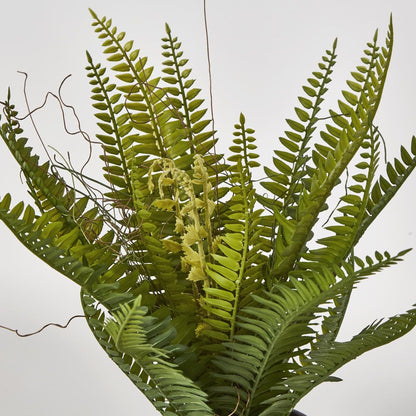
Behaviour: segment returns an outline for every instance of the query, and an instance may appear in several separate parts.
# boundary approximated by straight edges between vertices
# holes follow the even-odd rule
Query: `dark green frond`
[[[335,331],[328,320],[324,319],[324,335],[319,335],[318,323],[320,318],[324,318],[333,311],[331,301],[338,301],[344,297],[356,283],[385,267],[397,263],[406,252],[402,252],[392,258],[387,252],[383,255],[376,253],[375,260],[368,258],[367,265],[359,259],[356,260],[359,267],[356,271],[346,262],[341,268],[335,266],[332,270],[323,266],[320,272],[312,272],[307,279],[291,276],[288,282],[276,284],[272,293],[265,293],[253,296],[255,303],[242,309],[237,319],[238,330],[232,342],[222,343],[225,348],[213,362],[216,367],[211,376],[216,381],[209,390],[212,395],[211,401],[216,403],[215,408],[220,408],[228,402],[229,410],[237,404],[226,393],[228,382],[239,387],[239,395],[250,399],[247,405],[249,414],[259,414],[265,410],[264,401],[275,397],[274,388],[277,384],[303,369],[303,357],[315,349],[324,348],[328,343],[327,331]],[[244,402],[240,405],[244,407]]]
[[[123,102],[121,102],[121,94],[113,91],[117,86],[113,83],[109,83],[109,78],[106,74],[106,69],[101,67],[101,64],[94,64],[90,54],[87,51],[87,57],[89,65],[86,67],[92,88],[93,107],[101,112],[94,114],[99,121],[97,124],[103,132],[95,136],[102,142],[104,154],[99,157],[105,162],[104,170],[106,178],[110,184],[118,188],[117,195],[119,200],[126,200],[126,204],[131,198],[132,192],[131,181],[128,166],[128,161],[126,155],[133,142],[132,138],[128,136],[132,128],[129,122],[129,116],[125,109]]]
[[[302,87],[307,96],[297,97],[301,107],[296,107],[295,111],[297,116],[296,120],[289,119],[285,120],[291,130],[285,131],[285,137],[280,137],[279,140],[282,146],[282,150],[276,150],[273,162],[277,172],[265,167],[265,172],[270,180],[261,183],[265,189],[272,193],[271,200],[261,199],[270,208],[281,211],[283,215],[292,218],[297,218],[295,206],[304,187],[308,190],[310,185],[307,178],[310,174],[309,156],[310,143],[318,121],[318,117],[324,98],[336,60],[335,49],[338,41],[334,40],[332,50],[327,50],[319,65],[319,70],[312,73],[312,77],[307,80],[308,84]]]
[[[245,118],[241,113],[239,123],[235,125],[234,145],[229,148],[233,154],[229,157],[230,165],[230,198],[223,204],[226,208],[220,218],[223,223],[224,231],[217,246],[219,252],[211,254],[212,260],[207,262],[207,273],[211,281],[212,287],[204,287],[205,295],[202,299],[203,306],[209,314],[199,329],[199,334],[209,336],[219,341],[234,340],[236,317],[241,307],[251,301],[250,294],[261,290],[263,279],[260,271],[269,263],[266,254],[270,249],[268,238],[271,230],[262,224],[261,215],[263,211],[255,209],[256,199],[251,170],[258,166],[255,141],[253,136],[254,130],[246,127]]]
[[[288,378],[272,389],[274,396],[263,403],[268,407],[258,415],[265,416],[287,416],[297,402],[313,388],[323,382],[327,381],[331,374],[347,363],[368,351],[389,343],[403,336],[416,326],[416,307],[401,315],[395,316],[385,320],[380,320],[365,328],[348,342],[336,342],[324,348],[313,351],[307,359],[303,361],[303,367],[298,369]]]
[[[308,260],[308,264],[301,263],[302,267],[313,267],[311,263],[317,263],[336,264],[347,258],[358,239],[363,220],[367,216],[368,204],[370,200],[370,194],[373,181],[378,165],[380,152],[379,151],[379,135],[375,132],[373,128],[370,128],[368,137],[364,140],[362,145],[363,149],[360,155],[360,161],[355,166],[358,173],[352,176],[352,183],[349,183],[348,188],[345,195],[340,198],[340,204],[331,222],[331,225],[324,227],[333,234],[317,240],[317,243],[325,247],[314,249],[302,255],[303,259]]]
[[[305,245],[318,218],[320,212],[324,209],[327,200],[335,186],[339,184],[341,176],[357,152],[363,145],[370,129],[380,101],[390,61],[392,42],[392,30],[387,35],[386,46],[380,53],[375,38],[373,42],[368,44],[370,49],[364,51],[365,55],[362,59],[363,65],[357,66],[357,73],[352,73],[353,78],[357,79],[356,74],[362,75],[360,84],[355,83],[352,87],[349,82],[350,91],[343,91],[345,101],[339,100],[338,104],[341,115],[337,112],[330,111],[334,124],[327,124],[327,132],[323,137],[328,146],[316,146],[312,154],[312,160],[315,166],[311,179],[310,188],[304,190],[299,198],[297,219],[292,234],[287,238],[277,236],[276,241],[275,257],[272,272],[278,279],[284,279],[288,272],[292,270],[298,258],[306,249]]]
[[[24,209],[22,202],[10,209],[11,196],[7,195],[0,201],[0,218],[25,247],[55,270],[67,277],[82,287],[88,288],[91,293],[105,305],[111,309],[121,301],[131,298],[130,293],[119,293],[118,288],[119,284],[115,282],[104,282],[103,277],[114,260],[107,254],[108,263],[99,263],[89,266],[83,263],[82,259],[71,254],[73,245],[77,241],[80,231],[76,228],[64,233],[62,223],[51,221],[49,212],[39,216],[35,216],[33,208],[29,206]]]
[[[52,171],[49,161],[40,165],[38,156],[32,154],[32,148],[27,146],[28,139],[22,136],[23,131],[17,119],[18,114],[13,104],[8,100],[5,104],[5,123],[3,123],[0,131],[0,135],[19,165],[25,178],[29,193],[33,199],[37,207],[41,213],[49,212],[50,221],[61,222],[66,231],[76,228],[82,228],[80,224],[86,207],[82,200],[75,202],[75,192],[67,186],[63,178],[58,175],[56,171]],[[87,241],[85,236],[80,229],[79,237],[83,242]]]
[[[190,79],[191,69],[187,67],[188,59],[184,58],[180,43],[177,37],[173,37],[170,27],[166,24],[166,32],[167,36],[162,39],[163,43],[162,46],[163,50],[162,54],[166,59],[163,63],[164,68],[162,70],[165,76],[161,80],[167,85],[163,88],[168,94],[168,101],[170,105],[176,109],[175,117],[176,121],[171,124],[176,123],[172,136],[173,143],[172,146],[173,158],[178,154],[182,155],[186,152],[190,152],[190,154],[198,153],[205,156],[215,145],[214,132],[206,129],[210,124],[211,120],[203,119],[207,112],[207,108],[200,108],[204,101],[199,97],[200,89],[195,87],[195,79]]]
[[[156,325],[153,319],[147,315],[147,308],[140,305],[141,301],[141,295],[134,300],[132,305],[127,304],[121,305],[120,310],[115,313],[112,319],[106,321],[105,327],[115,345],[116,350],[132,357],[147,375],[146,386],[154,385],[154,390],[150,393],[149,389],[144,390],[144,394],[148,397],[151,395],[152,402],[163,415],[172,412],[176,415],[213,415],[213,411],[208,407],[206,394],[195,385],[190,379],[186,378],[171,360],[169,350],[159,347],[158,343],[162,345],[172,337],[171,326],[167,328],[163,325]]]
[[[384,176],[380,176],[374,184],[372,188],[369,200],[367,204],[367,214],[360,225],[355,242],[356,243],[370,225],[377,217],[384,208],[390,201],[406,180],[414,169],[416,165],[416,137],[413,136],[411,142],[411,154],[402,146],[400,147],[401,159],[395,158],[393,163],[388,163],[386,168],[388,180]]]

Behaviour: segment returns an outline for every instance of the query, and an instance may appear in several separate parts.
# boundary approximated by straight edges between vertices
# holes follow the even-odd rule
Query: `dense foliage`
[[[354,247],[416,166],[416,137],[411,138],[410,152],[401,146],[401,158],[386,164],[386,175],[380,175],[380,136],[375,120],[392,54],[393,32],[391,22],[384,45],[377,45],[377,32],[352,75],[336,109],[329,111],[330,117],[318,117],[336,60],[336,42],[325,54],[303,89],[295,119],[287,119],[288,130],[279,139],[271,167],[264,167],[263,191],[255,183],[253,173],[259,167],[256,140],[241,113],[228,158],[216,153],[216,137],[199,91],[178,40],[167,25],[162,45],[164,58],[162,76],[155,77],[146,57],[106,18],[99,18],[92,10],[93,24],[110,65],[110,71],[87,54],[87,70],[97,122],[105,183],[68,168],[72,179],[67,181],[51,161],[41,162],[28,145],[9,93],[4,109],[1,137],[19,164],[35,206],[11,203],[10,194],[0,201],[0,218],[30,251],[81,287],[81,299],[89,328],[109,356],[164,416],[219,415],[288,416],[298,401],[320,382],[335,380],[332,375],[339,367],[365,352],[406,334],[416,324],[416,309],[369,325],[349,341],[339,342],[337,336],[354,286],[374,273],[401,260],[406,251],[393,255],[377,252],[363,260],[354,255]],[[330,210],[328,226],[321,221],[335,188],[346,188]],[[314,228],[325,229],[326,237],[314,238]],[[350,165],[351,175],[346,183],[346,169]]]

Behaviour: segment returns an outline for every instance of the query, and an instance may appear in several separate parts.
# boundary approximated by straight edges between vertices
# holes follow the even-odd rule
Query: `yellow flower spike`
[[[205,208],[205,203],[202,199],[198,198],[195,198],[194,203],[195,203],[195,207],[198,208]]]
[[[198,337],[206,330],[210,328],[210,325],[209,325],[205,323],[199,323],[196,328],[195,331],[196,337]]]
[[[164,176],[160,178],[160,182],[162,186],[169,186],[174,184],[174,180],[173,179],[166,176]]]
[[[216,206],[215,202],[212,200],[208,200],[208,204],[207,211],[209,216],[211,217],[211,216],[215,210]]]
[[[163,244],[167,250],[173,253],[177,253],[181,251],[182,251],[182,245],[179,243],[175,241],[171,240],[163,240]]]
[[[187,279],[188,280],[195,282],[199,281],[203,281],[207,280],[207,277],[201,267],[197,266],[191,266],[191,269]]]
[[[175,206],[176,202],[174,200],[168,199],[158,199],[156,200],[151,204],[159,209],[167,211],[171,211]]]
[[[206,192],[209,193],[212,191],[212,186],[211,182],[207,181],[206,186]]]
[[[183,250],[185,254],[184,260],[185,258],[186,262],[192,266],[200,266],[201,262],[201,258],[198,252],[197,252],[190,247],[185,245],[183,245]]]
[[[183,221],[180,217],[177,216],[176,219],[175,227],[174,231],[179,234],[183,234],[185,230],[185,227]]]
[[[190,246],[194,244],[199,241],[200,241],[200,235],[199,230],[194,226],[196,225],[189,225],[185,227],[186,232],[183,236],[182,239],[184,244]]]
[[[183,216],[187,215],[192,209],[192,207],[189,203],[185,205],[184,205],[180,211],[180,214]]]
[[[208,235],[204,227],[202,226],[200,226],[199,229],[199,234],[200,240],[201,240],[207,237]]]
[[[190,265],[186,262],[184,258],[182,256],[181,261],[181,271],[186,272],[188,272],[190,269]]]
[[[221,242],[221,236],[217,236],[213,239],[212,243],[211,252],[215,254],[218,250],[218,246]]]

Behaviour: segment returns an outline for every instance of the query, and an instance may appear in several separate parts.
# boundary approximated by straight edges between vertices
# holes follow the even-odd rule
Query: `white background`
[[[395,25],[395,45],[391,69],[377,121],[386,140],[389,160],[397,154],[401,143],[408,147],[416,128],[415,82],[416,48],[415,8],[412,1],[283,1],[207,0],[212,64],[215,122],[224,149],[231,144],[233,126],[242,110],[249,125],[255,128],[262,161],[270,165],[272,151],[277,145],[277,139],[286,127],[284,119],[293,116],[293,107],[305,81],[335,37],[339,37],[338,62],[331,86],[335,93],[328,95],[333,104],[349,73],[359,62],[365,43],[371,39],[377,26],[383,40],[392,11]],[[101,0],[56,2],[46,0],[9,2],[0,1],[0,100],[4,99],[9,85],[22,114],[25,110],[22,94],[23,78],[16,70],[29,73],[28,94],[32,107],[39,105],[48,90],[56,92],[60,82],[68,74],[73,74],[63,89],[64,99],[76,107],[85,129],[93,135],[97,131],[89,100],[89,86],[85,74],[85,49],[89,50],[96,60],[104,63],[87,8],[91,7],[100,15],[111,16],[121,30],[127,31],[126,39],[135,39],[142,52],[158,69],[161,61],[160,44],[166,20],[181,40],[195,77],[208,96],[208,84],[202,0],[107,1]],[[94,339],[83,320],[79,318],[65,330],[50,328],[39,335],[23,339],[7,331],[0,331],[0,414],[24,416],[35,415],[153,415],[157,414],[130,382],[106,356]],[[341,383],[321,385],[296,407],[310,416],[394,415],[415,414],[414,384],[416,331],[394,343],[369,353],[346,366],[337,375],[345,380]],[[78,287],[50,269],[25,250],[0,223],[0,323],[28,333],[51,321],[63,323],[72,315],[81,312]],[[416,302],[415,253],[410,253],[402,263],[361,284],[354,295],[341,337],[346,339],[377,318],[403,312]],[[415,192],[416,180],[412,178],[369,231],[359,248],[360,253],[373,253],[375,249],[394,252],[416,245]],[[65,135],[56,104],[52,101],[36,118],[43,140],[65,152],[70,150],[77,161],[85,161],[88,150],[81,137]],[[15,163],[3,144],[0,148],[0,196],[11,191],[15,202],[27,198]],[[33,130],[28,126],[26,132],[36,149],[41,150]]]

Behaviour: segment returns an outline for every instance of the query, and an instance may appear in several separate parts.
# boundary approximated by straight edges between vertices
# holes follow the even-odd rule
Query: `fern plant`
[[[28,145],[9,92],[3,111],[0,135],[21,169],[34,205],[12,204],[8,193],[0,201],[0,218],[30,251],[81,287],[81,300],[87,322],[93,334],[106,353],[164,416],[221,415],[289,416],[300,399],[321,382],[337,380],[332,374],[346,363],[369,350],[391,342],[410,331],[416,323],[416,308],[370,325],[348,341],[340,342],[337,338],[353,288],[364,279],[400,261],[408,249],[395,254],[376,252],[370,256],[358,258],[354,250],[361,237],[403,184],[416,165],[416,138],[412,137],[409,150],[402,146],[400,158],[386,164],[384,176],[380,174],[380,134],[375,122],[391,58],[393,42],[393,29],[391,21],[384,44],[379,45],[377,32],[366,48],[335,109],[329,110],[329,118],[320,114],[336,60],[336,40],[325,54],[303,89],[295,119],[286,119],[288,126],[275,149],[272,167],[265,167],[260,190],[254,178],[259,167],[256,141],[243,113],[239,116],[228,158],[216,153],[217,138],[180,43],[167,24],[162,46],[162,76],[155,76],[147,58],[107,19],[91,11],[93,24],[104,49],[109,69],[87,53],[87,71],[98,130],[104,182],[88,177],[70,168],[41,161]],[[323,211],[331,209],[329,225],[322,224]],[[325,237],[315,238],[316,230],[324,228]],[[353,175],[346,176],[348,166]]]

